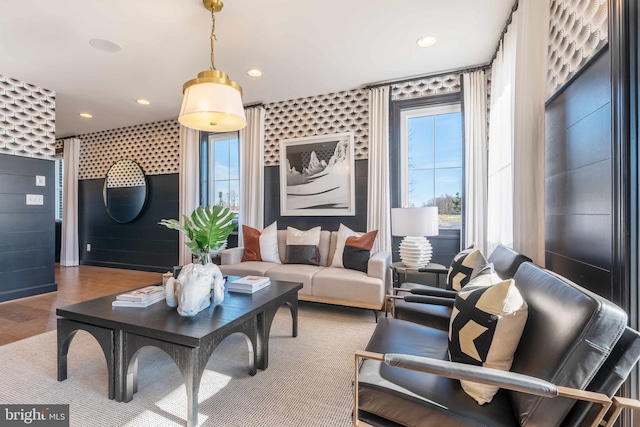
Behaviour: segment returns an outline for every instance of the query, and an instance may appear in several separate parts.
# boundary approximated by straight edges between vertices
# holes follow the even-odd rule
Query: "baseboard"
[[[17,289],[1,292],[0,293],[0,302],[3,302],[36,295],[57,291],[57,283],[54,282],[30,287]]]
[[[80,261],[80,265],[96,266],[100,267],[115,268],[131,270],[143,271],[164,273],[173,270],[173,266],[169,267],[161,266],[154,266],[131,264],[110,262],[92,261]]]

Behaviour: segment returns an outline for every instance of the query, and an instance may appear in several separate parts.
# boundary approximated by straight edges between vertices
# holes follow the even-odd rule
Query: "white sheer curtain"
[[[483,253],[487,253],[486,237],[487,227],[486,217],[487,201],[487,84],[484,70],[463,74],[463,95],[465,139],[465,231],[465,246],[475,243]]]
[[[367,231],[378,230],[377,247],[378,251],[392,251],[390,220],[390,183],[389,160],[389,108],[390,88],[387,86],[370,90],[369,109],[369,145],[367,227]]]
[[[239,222],[259,230],[263,229],[264,215],[264,133],[265,109],[261,106],[245,109],[247,121],[247,126],[239,132],[240,154],[240,213]],[[239,230],[239,243],[242,247],[242,226]]]
[[[188,128],[184,126],[180,126],[180,160],[179,183],[179,217],[181,222],[182,215],[189,216],[200,203],[199,194],[199,177],[200,169],[199,164],[200,136],[198,131]],[[183,233],[179,233],[179,264],[184,265],[192,262],[192,255],[191,250],[185,244],[186,239]]]
[[[547,49],[549,14],[548,0],[521,0],[499,50],[492,67],[491,108],[489,133],[487,253],[491,253],[499,243],[505,244],[530,257],[540,265],[544,265],[544,108]]]
[[[63,214],[61,232],[61,243],[60,266],[79,266],[79,260],[78,213],[78,176],[79,162],[80,140],[76,138],[64,140],[63,161],[64,168],[63,183]]]

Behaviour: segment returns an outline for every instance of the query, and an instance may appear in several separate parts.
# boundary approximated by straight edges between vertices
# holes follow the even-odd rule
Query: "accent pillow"
[[[333,258],[331,263],[331,267],[344,268],[343,261],[343,254],[347,238],[352,236],[356,236],[360,235],[343,224],[341,224],[337,233],[336,246]]]
[[[345,268],[361,271],[367,273],[368,262],[371,255],[371,250],[375,242],[377,235],[377,229],[360,236],[351,236],[346,239],[343,254],[342,264],[343,264]]]
[[[309,230],[305,231],[291,227],[287,227],[285,260],[284,264],[300,264],[319,265],[320,261],[319,247],[321,227],[317,226]]]
[[[456,297],[450,321],[448,350],[450,360],[452,361],[509,371],[528,316],[528,306],[517,289],[512,278],[490,286],[468,286],[461,290]],[[481,405],[490,402],[498,391],[498,387],[462,380],[461,385],[464,391]]]
[[[244,225],[242,225],[244,253],[243,252],[242,262],[251,261],[262,261],[260,247],[260,242],[261,232],[254,228]]]
[[[262,261],[280,264],[282,263],[280,257],[278,243],[278,235],[277,222],[275,221],[270,225],[263,229],[260,239],[260,250]]]
[[[462,251],[455,256],[450,266],[446,281],[446,289],[453,290],[459,291],[472,279],[477,275],[480,270],[488,264],[487,261],[480,251],[472,245],[472,246]]]

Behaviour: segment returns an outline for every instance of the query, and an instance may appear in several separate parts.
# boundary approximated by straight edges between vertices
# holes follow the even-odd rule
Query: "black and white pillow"
[[[476,285],[472,282],[457,294],[450,320],[448,350],[451,361],[505,370],[510,370],[513,361],[513,357],[523,332],[528,315],[528,307],[517,288],[512,278],[493,285]],[[464,391],[480,404],[489,403],[498,391],[498,387],[461,380],[461,385]]]
[[[304,231],[291,227],[287,227],[285,260],[285,264],[300,264],[319,265],[320,261],[319,246],[320,241],[321,227],[317,226],[309,230]]]
[[[483,254],[478,249],[472,246],[457,254],[454,258],[450,266],[446,281],[446,289],[458,291],[463,288],[466,284],[478,274],[488,263]]]

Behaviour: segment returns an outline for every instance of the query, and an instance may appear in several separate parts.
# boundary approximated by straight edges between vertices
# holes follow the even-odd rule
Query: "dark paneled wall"
[[[7,155],[0,155],[0,302],[57,290],[54,269],[55,207],[54,184],[54,161]],[[26,194],[43,195],[44,205],[26,205]],[[36,175],[45,176],[46,186],[36,186]]]
[[[546,267],[609,299],[614,300],[611,277],[613,232],[612,225],[612,168],[611,73],[609,53],[607,49],[596,58],[546,105]]]
[[[178,263],[178,231],[169,229],[157,224],[161,219],[178,218],[179,202],[179,174],[147,175],[148,199],[140,215],[131,222],[124,224],[117,223],[108,214],[104,206],[102,194],[104,179],[80,180],[78,188],[79,196],[79,231],[81,264],[162,272],[169,270]],[[91,244],[91,251],[87,251],[87,244]]]
[[[355,160],[355,194],[356,216],[325,216],[321,217],[311,216],[280,216],[280,175],[279,166],[265,167],[264,179],[265,183],[265,227],[276,221],[278,222],[278,229],[285,229],[289,226],[304,230],[320,225],[324,230],[338,230],[340,223],[356,231],[366,231],[367,220],[368,160]]]

